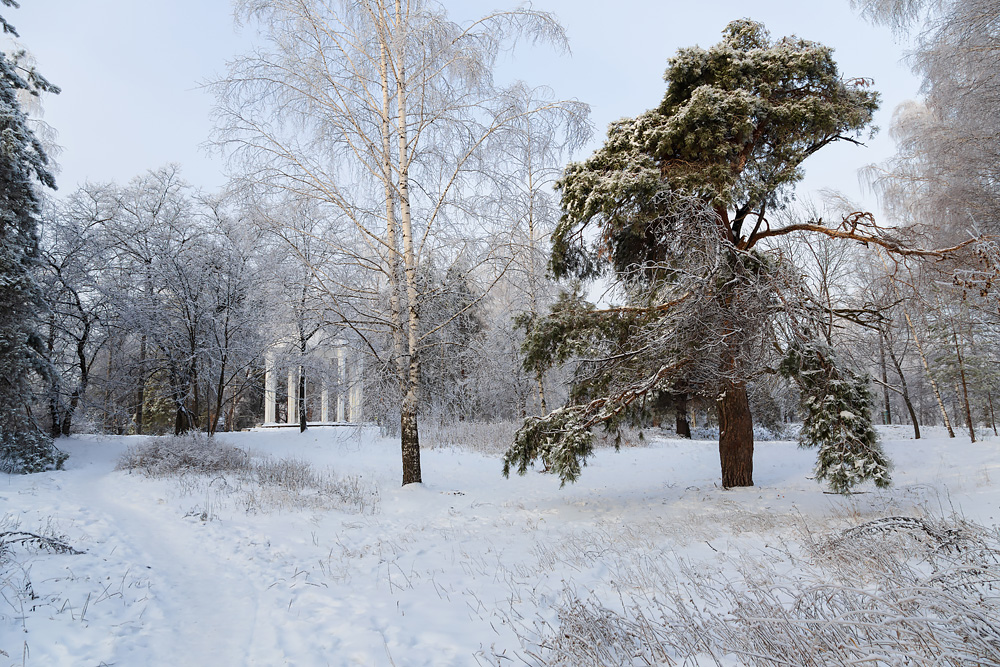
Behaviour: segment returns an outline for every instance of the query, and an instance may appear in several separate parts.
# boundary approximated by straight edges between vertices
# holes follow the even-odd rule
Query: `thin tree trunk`
[[[959,369],[965,413],[970,436],[971,442],[975,443],[977,441],[974,426],[968,392],[967,382],[963,359],[954,324],[954,320],[951,320],[953,337]]]
[[[917,335],[917,333],[908,312],[904,312],[904,316],[908,324],[925,371],[927,379],[930,384],[941,413],[950,438],[954,438],[955,434],[953,429],[938,388],[937,384],[932,375],[925,353]]]
[[[61,413],[59,396],[60,392],[59,377],[56,372],[50,372],[48,379],[48,398],[50,418],[50,434],[52,438],[56,438],[60,436]],[[46,343],[46,349],[47,357],[50,361],[54,358],[55,336],[55,316],[51,315],[48,322],[49,328],[49,333]]]
[[[410,406],[408,402],[407,378],[408,356],[404,334],[408,324],[402,313],[398,224],[395,209],[397,192],[393,184],[391,134],[392,130],[391,119],[392,110],[389,97],[391,85],[388,68],[389,46],[389,36],[383,23],[376,19],[376,25],[380,25],[380,73],[383,97],[381,115],[382,157],[383,182],[385,194],[385,209],[387,228],[386,249],[388,265],[389,302],[394,350],[394,358],[400,395],[404,397],[400,411],[400,430],[403,476],[403,485],[421,482],[416,405]]]
[[[135,424],[136,432],[139,436],[144,434],[144,409],[145,395],[144,390],[146,379],[146,373],[147,341],[144,333],[140,337],[138,366],[139,370],[138,386],[136,392],[136,401]]]
[[[192,398],[189,418],[191,428],[198,428],[200,425],[200,394],[199,390],[200,384],[198,377],[198,371],[197,358],[195,357],[191,365],[190,384],[191,388],[189,392]],[[192,345],[192,354],[194,354],[195,347]]]
[[[307,428],[307,421],[306,398],[305,394],[306,390],[306,378],[303,366],[299,366],[299,374],[298,391],[297,406],[300,432],[304,432]]]
[[[410,204],[408,175],[409,171],[408,120],[405,60],[402,44],[398,42],[396,60],[397,117],[399,165],[398,193],[400,212],[400,228],[403,252],[407,314],[407,337],[408,355],[407,390],[401,412],[401,443],[403,454],[403,484],[421,483],[420,458],[417,415],[419,403],[419,321],[417,281],[417,263]],[[401,1],[396,0],[395,5],[397,28],[402,32],[404,24]]]
[[[914,431],[914,439],[920,439],[920,430],[917,415],[908,392],[908,388],[900,362],[896,356],[891,346],[888,346],[889,355],[895,369],[900,379],[901,387],[901,392],[904,403],[909,413]]]
[[[890,396],[888,386],[887,369],[885,353],[885,342],[883,333],[880,329],[879,343],[880,367],[882,378],[882,387],[884,404],[883,423],[887,425],[891,424],[891,409]]]
[[[717,409],[720,433],[719,444],[723,488],[753,486],[753,459],[754,441],[752,419],[746,387],[742,382],[727,381],[723,388],[723,392],[717,400]]]
[[[987,391],[987,398],[992,429],[994,430],[995,436],[1000,435],[997,430],[995,413],[992,398],[992,393]]]
[[[526,265],[528,275],[530,302],[530,312],[533,322],[539,317],[538,289],[539,281],[536,268],[536,235],[534,214],[535,210],[535,200],[534,196],[535,184],[532,158],[533,154],[532,149],[531,120],[530,115],[525,119],[528,125],[526,153],[527,165],[528,209],[527,215],[528,235],[528,255]],[[536,374],[537,391],[539,400],[540,416],[547,416],[547,407],[544,384],[544,374],[540,369]]]
[[[217,430],[217,425],[222,413],[224,402],[225,380],[225,374],[227,362],[224,354],[220,364],[220,369],[216,389],[216,397],[214,413],[209,408],[209,417],[208,432],[209,436],[214,436]]]
[[[993,408],[992,399],[992,392],[987,389],[987,404],[988,410],[986,414],[984,414],[984,420],[988,416],[990,425],[995,435],[1000,435],[997,430],[996,421]],[[970,349],[975,353],[977,346],[971,321],[969,321],[968,333]]]

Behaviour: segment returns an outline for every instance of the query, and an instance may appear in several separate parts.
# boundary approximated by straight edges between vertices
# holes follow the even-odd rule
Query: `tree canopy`
[[[606,143],[586,161],[569,164],[560,183],[564,215],[554,235],[553,270],[557,276],[593,277],[611,268],[619,272],[662,254],[662,240],[651,236],[650,222],[662,216],[657,192],[681,192],[701,199],[717,212],[719,235],[740,249],[750,249],[761,239],[776,232],[767,225],[767,212],[787,202],[796,183],[804,176],[802,162],[825,146],[840,140],[859,142],[871,121],[879,99],[869,79],[842,79],[829,47],[791,36],[772,42],[762,24],[744,19],[728,24],[721,42],[708,49],[697,47],[683,48],[669,62],[664,78],[668,86],[661,105],[634,117],[612,122]],[[583,229],[593,223],[601,231],[590,248],[585,248]],[[608,256],[610,264],[598,260]]]

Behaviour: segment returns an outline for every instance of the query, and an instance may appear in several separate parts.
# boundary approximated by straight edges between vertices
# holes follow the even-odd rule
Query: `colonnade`
[[[310,358],[324,360],[328,365],[335,360],[336,364],[335,382],[331,392],[331,382],[334,378],[330,372],[317,373],[320,389],[320,423],[358,423],[362,421],[362,361],[360,357],[352,358],[344,341],[335,341],[331,355],[329,350],[312,350]],[[277,426],[277,404],[279,375],[285,374],[278,364],[281,348],[274,348],[265,355],[264,402],[264,426]],[[298,424],[297,404],[302,366],[293,364],[287,368],[287,404],[285,424]],[[334,399],[331,403],[332,392]],[[318,423],[313,419],[312,424]]]

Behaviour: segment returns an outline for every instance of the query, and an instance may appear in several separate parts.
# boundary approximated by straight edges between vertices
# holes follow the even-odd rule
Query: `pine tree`
[[[605,144],[589,159],[569,165],[559,183],[564,214],[553,235],[552,271],[558,277],[609,277],[625,297],[623,307],[579,313],[580,327],[589,329],[592,348],[588,385],[607,390],[571,407],[585,427],[615,419],[654,391],[695,392],[716,403],[720,429],[720,457],[723,487],[752,486],[753,427],[747,390],[774,338],[771,321],[782,307],[777,295],[795,272],[761,240],[790,233],[808,232],[867,241],[850,220],[837,230],[818,222],[772,227],[768,217],[790,199],[793,187],[803,176],[802,163],[812,154],[837,141],[857,142],[871,121],[879,99],[867,80],[842,78],[829,47],[792,36],[772,41],[762,25],[746,19],[729,23],[719,45],[683,49],[667,64],[665,96],[658,107],[611,124]],[[627,340],[606,340],[600,330],[612,321],[627,332]],[[588,333],[576,330],[554,344],[576,346]],[[535,424],[527,424],[523,436],[547,432]],[[554,327],[542,323],[530,339]],[[542,448],[519,447],[522,457]]]
[[[882,449],[871,418],[874,401],[868,386],[868,378],[857,375],[843,366],[833,349],[825,342],[810,341],[791,344],[780,367],[782,374],[796,381],[802,390],[802,403],[806,413],[799,439],[801,447],[818,449],[815,473],[818,481],[826,480],[832,490],[838,493],[848,493],[854,487],[870,479],[881,489],[890,485],[889,462]]]
[[[42,295],[33,275],[38,255],[38,221],[40,210],[38,186],[55,187],[54,177],[47,167],[48,159],[40,142],[32,131],[19,99],[22,94],[36,95],[59,90],[31,68],[24,66],[24,51],[11,54],[0,52],[0,407],[0,470],[7,472],[33,472],[60,467],[66,455],[54,447],[51,440],[36,424],[30,412],[32,375],[48,373],[39,351],[42,347],[32,321],[42,307]],[[0,15],[0,24],[4,33],[16,37],[15,28]],[[7,7],[17,7],[15,0],[0,0]]]

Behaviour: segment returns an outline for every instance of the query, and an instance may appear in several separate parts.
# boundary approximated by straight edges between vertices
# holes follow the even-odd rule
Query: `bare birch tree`
[[[243,0],[237,3],[238,17],[257,26],[264,44],[232,63],[227,76],[211,84],[218,97],[216,142],[232,156],[236,186],[265,200],[285,196],[312,200],[329,223],[322,239],[335,259],[319,276],[332,308],[363,342],[377,333],[391,335],[390,361],[399,387],[403,484],[421,482],[418,428],[421,335],[418,269],[428,256],[455,258],[477,245],[475,271],[500,271],[508,262],[486,242],[503,234],[500,222],[483,203],[496,191],[496,171],[504,169],[505,130],[516,120],[560,106],[552,102],[526,109],[510,91],[496,87],[492,74],[496,58],[520,39],[566,47],[564,32],[551,15],[527,9],[494,13],[463,26],[449,20],[440,4],[420,0]]]

